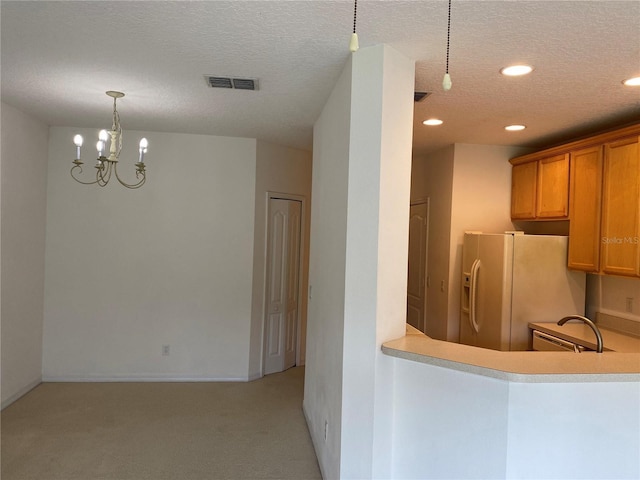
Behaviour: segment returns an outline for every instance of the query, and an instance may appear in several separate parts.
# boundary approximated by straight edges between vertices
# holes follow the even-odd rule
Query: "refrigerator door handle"
[[[471,327],[475,333],[479,333],[479,326],[476,320],[476,314],[477,290],[477,286],[478,274],[480,267],[480,259],[475,259],[471,268],[470,291],[469,314],[469,319]]]

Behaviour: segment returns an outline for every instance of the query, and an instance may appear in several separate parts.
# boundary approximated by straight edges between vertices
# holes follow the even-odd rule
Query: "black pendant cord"
[[[448,5],[448,16],[447,37],[446,58],[446,72],[444,73],[448,74],[449,72],[449,60],[450,40],[450,36],[451,14],[451,0],[449,0]]]
[[[356,29],[357,11],[357,0],[354,0],[354,11],[353,28],[353,32],[354,34],[356,33]]]
[[[349,46],[350,51],[353,53],[357,51],[359,49],[358,38],[356,31],[357,11],[357,0],[354,0],[354,4],[353,27],[353,33],[351,34],[351,38]]]

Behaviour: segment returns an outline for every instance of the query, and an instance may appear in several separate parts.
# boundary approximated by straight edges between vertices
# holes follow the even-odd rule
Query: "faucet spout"
[[[596,345],[596,349],[597,353],[603,353],[603,341],[601,333],[596,324],[588,318],[580,315],[570,315],[563,318],[556,323],[561,326],[571,320],[579,320],[583,322],[589,326],[593,331],[596,337],[597,342]]]

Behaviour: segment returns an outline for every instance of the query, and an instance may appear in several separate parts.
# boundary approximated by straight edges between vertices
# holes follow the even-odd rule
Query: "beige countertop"
[[[561,338],[584,346],[594,350],[596,349],[596,338],[594,333],[589,326],[581,322],[573,322],[569,321],[564,326],[560,326],[555,323],[530,323],[529,327]],[[640,353],[640,338],[618,332],[599,326],[600,331],[603,339],[603,346],[605,351],[609,351],[629,353]]]
[[[526,351],[504,352],[432,339],[411,326],[407,325],[407,334],[403,337],[386,342],[382,346],[382,350],[385,354],[404,359],[515,382],[534,383],[616,382],[640,382],[640,353],[612,352],[597,353],[593,352],[574,353],[570,352],[530,352]]]

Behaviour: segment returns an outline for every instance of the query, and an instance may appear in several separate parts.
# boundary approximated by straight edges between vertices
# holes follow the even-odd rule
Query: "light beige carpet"
[[[286,479],[320,479],[321,475],[302,411],[304,368],[299,367],[249,383],[44,383],[1,412],[1,480],[91,480],[98,479],[127,480]]]

